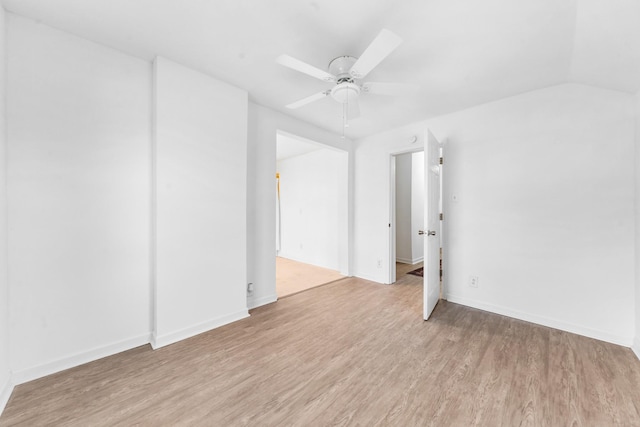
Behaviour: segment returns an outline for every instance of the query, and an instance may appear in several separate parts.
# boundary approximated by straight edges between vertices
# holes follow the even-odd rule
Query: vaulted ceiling
[[[361,117],[351,121],[347,136],[357,138],[411,122],[556,84],[576,82],[632,93],[640,90],[640,1],[634,0],[338,0],[3,0],[7,10],[148,60],[161,55],[207,73],[248,91],[253,101],[338,133],[342,130],[341,107],[329,97],[295,110],[286,109],[285,105],[332,86],[276,64],[275,59],[284,52],[324,70],[332,58],[343,55],[359,56],[382,28],[388,28],[405,41],[368,76],[370,81],[411,83],[421,88],[412,96],[390,97],[365,94],[361,96]]]

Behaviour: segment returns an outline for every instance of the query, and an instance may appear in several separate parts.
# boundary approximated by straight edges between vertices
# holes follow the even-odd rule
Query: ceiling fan
[[[328,71],[322,70],[288,55],[282,55],[277,58],[277,63],[326,82],[335,83],[332,88],[312,95],[287,105],[286,108],[295,109],[329,96],[343,105],[343,115],[345,127],[348,120],[360,116],[358,97],[363,93],[367,93],[383,95],[401,95],[413,90],[414,86],[396,83],[362,82],[361,79],[365,78],[373,69],[402,43],[402,38],[387,29],[383,29],[359,58],[348,56],[340,56],[332,60],[328,66]]]

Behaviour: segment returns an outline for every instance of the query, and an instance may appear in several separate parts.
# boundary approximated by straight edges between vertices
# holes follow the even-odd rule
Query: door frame
[[[387,278],[385,284],[393,284],[396,280],[396,226],[395,222],[396,218],[396,175],[395,162],[396,156],[412,153],[423,152],[424,148],[423,144],[401,148],[388,152],[389,178],[389,219],[387,247]]]

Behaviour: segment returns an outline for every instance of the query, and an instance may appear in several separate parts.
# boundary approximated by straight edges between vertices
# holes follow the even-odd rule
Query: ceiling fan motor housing
[[[356,62],[357,58],[350,56],[339,56],[330,61],[329,66],[329,72],[337,77],[337,81],[340,82],[341,79],[351,79],[350,71],[353,66]]]
[[[329,71],[336,76],[336,85],[330,92],[333,99],[340,103],[347,103],[356,99],[361,91],[360,86],[356,84],[349,72],[358,59],[351,56],[341,56],[332,60],[329,64]]]

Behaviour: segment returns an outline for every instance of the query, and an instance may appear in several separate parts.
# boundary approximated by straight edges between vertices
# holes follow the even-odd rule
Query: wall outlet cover
[[[476,276],[469,276],[469,287],[478,288],[479,284],[479,278]]]

